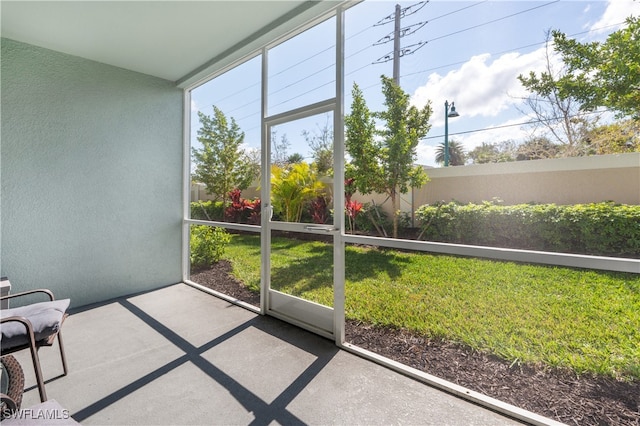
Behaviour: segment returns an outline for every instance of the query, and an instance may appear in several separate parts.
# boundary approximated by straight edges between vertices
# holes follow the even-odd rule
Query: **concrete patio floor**
[[[75,311],[65,322],[63,334],[70,375],[63,377],[57,346],[40,350],[48,397],[68,408],[74,419],[83,424],[119,425],[204,424],[246,425],[250,424],[373,425],[405,424],[418,425],[487,425],[520,424],[513,420],[443,392],[338,348],[330,341],[273,318],[260,316],[184,284],[178,284],[154,291],[115,300]],[[16,355],[25,371],[26,385],[23,408],[40,403],[28,350]]]

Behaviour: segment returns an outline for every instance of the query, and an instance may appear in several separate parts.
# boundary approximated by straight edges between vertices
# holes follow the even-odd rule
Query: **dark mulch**
[[[622,382],[607,378],[588,375],[579,376],[569,371],[507,362],[495,356],[474,350],[466,346],[445,341],[425,338],[406,331],[385,327],[377,327],[347,320],[346,328],[347,340],[356,345],[430,374],[519,407],[568,424],[583,425],[640,425],[640,382]]]
[[[260,307],[260,297],[259,293],[252,292],[240,281],[236,279],[230,274],[232,270],[231,264],[225,260],[220,260],[210,268],[192,271],[190,279],[196,283],[255,306]]]
[[[640,426],[640,381],[622,382],[608,378],[589,375],[577,376],[574,372],[545,367],[508,362],[492,355],[474,350],[464,345],[428,338],[400,329],[375,326],[349,320],[346,324],[346,338],[348,342],[414,368],[500,400],[547,417],[572,425],[631,425]],[[260,296],[248,290],[242,283],[230,276],[231,265],[222,260],[212,268],[192,273],[190,280],[259,307]]]

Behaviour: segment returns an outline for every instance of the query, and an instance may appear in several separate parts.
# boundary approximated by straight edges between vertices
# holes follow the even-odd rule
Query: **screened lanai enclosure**
[[[275,317],[333,341],[337,346],[443,390],[529,423],[554,422],[527,405],[501,399],[515,388],[496,395],[453,377],[464,368],[434,369],[435,358],[446,359],[445,350],[499,360],[501,369],[486,373],[497,384],[501,374],[534,366],[612,380],[631,390],[638,382],[640,255],[627,248],[618,255],[555,249],[530,249],[504,244],[521,222],[522,209],[504,215],[510,226],[466,227],[497,242],[493,245],[454,243],[433,237],[435,230],[454,232],[452,222],[435,222],[454,213],[455,196],[432,205],[417,205],[419,190],[428,193],[438,143],[475,132],[478,105],[490,102],[480,73],[490,61],[516,63],[507,35],[524,20],[547,27],[556,2],[523,5],[519,2],[383,2],[317,2],[274,2],[274,8],[259,7],[260,2],[224,2],[235,23],[216,13],[215,2],[189,2],[188,8],[205,7],[218,24],[196,37],[191,31],[208,26],[202,10],[179,8],[180,2],[159,2],[153,13],[137,1],[123,14],[102,4],[93,5],[114,22],[175,15],[176,37],[168,37],[167,25],[119,41],[124,57],[114,57],[113,28],[94,26],[102,37],[79,37],[87,28],[59,25],[59,38],[47,33],[47,15],[75,22],[89,22],[90,5],[62,2],[59,10],[3,2],[3,54],[2,275],[9,275],[12,283],[48,281],[77,307],[182,281],[255,313]],[[544,228],[546,238],[557,243],[570,224],[568,219],[555,231],[553,220],[538,219],[556,207],[544,206],[525,218]],[[609,239],[617,223],[596,232],[591,240]],[[462,46],[475,45],[479,54],[470,58],[457,55]],[[248,14],[240,27],[241,9],[254,7],[264,14]],[[458,78],[473,65],[479,72],[470,81]],[[635,162],[634,153],[607,161],[627,164]],[[522,56],[545,44],[537,38]],[[394,151],[392,141],[415,141]],[[447,93],[434,88],[448,77]],[[484,200],[488,210],[502,204],[495,200]],[[453,29],[457,18],[469,25]],[[454,100],[459,115],[449,115]],[[408,114],[424,119],[419,126]]]
[[[353,188],[354,155],[346,147],[345,120],[353,111],[356,86],[371,105],[384,105],[382,74],[392,75],[392,60],[372,61],[370,49],[391,39],[389,26],[372,26],[364,20],[378,4],[343,5],[184,90],[186,103],[191,109],[185,132],[185,222],[184,257],[185,281],[255,311],[279,318],[336,341],[337,345],[440,386],[439,380],[388,358],[391,354],[372,343],[383,330],[414,342],[402,350],[407,351],[439,341],[457,342],[480,351],[499,355],[509,362],[557,362],[557,358],[539,353],[531,345],[572,346],[579,340],[592,340],[587,330],[550,326],[549,319],[566,324],[561,318],[571,317],[570,323],[582,322],[585,315],[604,315],[601,327],[616,316],[601,313],[602,302],[584,295],[584,287],[610,277],[609,271],[621,271],[618,283],[638,283],[638,259],[494,247],[440,243],[424,238],[410,189],[397,192],[397,205],[389,192],[362,194]],[[195,264],[193,252],[204,241],[203,232],[225,239],[225,250],[216,268]],[[206,158],[233,145],[236,157],[213,171]],[[399,216],[407,232],[392,239],[392,215],[399,207],[403,212]],[[624,291],[613,296],[619,308],[630,294]],[[424,360],[411,366],[430,371],[423,353],[415,353]],[[370,44],[362,40],[363,34],[382,42]],[[634,302],[621,309],[639,321],[630,310]],[[598,342],[606,359],[607,343]],[[630,368],[626,360],[613,370]],[[215,274],[228,275],[224,284]],[[384,127],[384,121],[379,119],[375,126]],[[381,49],[394,49],[392,42]],[[491,397],[482,402],[493,405]]]

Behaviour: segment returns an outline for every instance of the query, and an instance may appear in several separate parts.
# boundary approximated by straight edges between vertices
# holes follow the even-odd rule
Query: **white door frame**
[[[329,112],[333,113],[334,155],[333,203],[335,212],[343,212],[338,206],[344,206],[344,85],[343,81],[344,69],[344,31],[343,8],[338,8],[335,15],[336,24],[335,29],[336,46],[335,67],[335,97],[272,116],[267,116],[268,94],[268,48],[263,48],[262,77],[262,165],[261,196],[262,204],[261,227],[261,313],[272,315],[334,340],[339,344],[344,343],[344,270],[345,245],[343,240],[344,230],[344,214],[334,214],[333,225],[322,225],[281,222],[275,222],[271,220],[273,209],[270,196],[271,190],[270,174],[271,166],[271,127],[278,125]],[[324,235],[331,234],[333,238],[333,288],[334,296],[333,307],[329,307],[276,291],[271,289],[271,230],[290,231]]]

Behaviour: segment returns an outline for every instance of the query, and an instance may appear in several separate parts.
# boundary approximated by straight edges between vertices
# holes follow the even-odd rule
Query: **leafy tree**
[[[290,155],[289,155],[286,160],[287,164],[292,164],[299,163],[304,161],[304,157],[299,153],[295,153]]]
[[[218,107],[213,106],[214,113],[211,117],[201,112],[197,112],[202,127],[198,130],[197,139],[203,148],[192,148],[192,156],[195,167],[193,174],[193,179],[205,184],[207,193],[211,194],[216,201],[222,201],[226,207],[229,192],[236,188],[245,190],[257,177],[256,170],[249,158],[241,147],[244,140],[244,134],[232,117],[229,121],[224,113]]]
[[[329,175],[333,167],[333,129],[329,121],[329,117],[328,115],[325,124],[323,127],[318,126],[318,132],[311,133],[305,129],[302,133],[303,138],[304,136],[307,145],[311,148],[313,160],[317,170],[320,175]]]
[[[592,125],[594,120],[581,109],[581,103],[573,96],[563,92],[559,86],[559,82],[567,76],[569,72],[566,65],[562,65],[559,69],[553,65],[550,42],[550,34],[547,32],[545,56],[545,70],[538,75],[533,71],[527,76],[519,75],[518,79],[525,88],[532,93],[523,101],[536,118],[532,124],[534,131],[541,129],[546,129],[547,133],[543,136],[550,135],[556,143],[562,145],[564,156],[570,156],[585,155],[586,149],[583,136]],[[526,111],[521,111],[526,115]]]
[[[631,120],[631,119],[597,127],[588,133],[587,138],[593,154],[599,155],[606,154],[613,154],[631,152],[640,152],[640,120]]]
[[[386,110],[374,114],[369,110],[359,87],[355,83],[352,92],[353,97],[351,113],[345,118],[346,130],[345,148],[352,159],[346,172],[350,178],[354,178],[354,184],[357,190],[364,194],[375,192],[388,194],[393,207],[393,237],[397,239],[400,193],[407,193],[410,187],[419,187],[427,181],[427,177],[422,167],[415,165],[416,155],[416,148],[419,142],[427,133],[430,127],[428,122],[432,111],[429,103],[420,109],[409,104],[409,97],[391,78],[381,76]],[[376,129],[375,117],[383,121],[382,129]]]
[[[560,31],[553,31],[554,48],[561,56],[563,61],[567,66],[568,73],[559,80],[557,86],[564,98],[573,97],[581,101],[583,110],[593,110],[601,106],[616,110],[619,117],[628,116],[640,119],[640,17],[630,16],[626,21],[627,26],[610,34],[605,42],[580,43],[574,39],[570,39]]]
[[[518,146],[516,154],[516,161],[556,158],[560,152],[560,148],[550,140],[544,137],[534,137],[526,141],[522,144]]]
[[[256,177],[254,179],[259,179],[261,172],[261,150],[258,148],[249,148],[244,151],[245,157],[250,165],[251,171],[251,175]]]
[[[497,159],[499,155],[498,146],[495,144],[484,142],[470,151],[469,151],[468,155],[471,160],[473,164],[479,164],[494,163],[499,162]]]
[[[290,143],[286,134],[281,135],[279,142],[278,139],[277,130],[272,130],[271,135],[271,163],[280,167],[283,167],[287,165],[289,156],[288,151]]]
[[[449,157],[449,164],[452,166],[457,166],[464,165],[466,160],[466,154],[462,145],[458,142],[454,140],[448,141]],[[436,150],[436,162],[440,164],[444,164],[445,160],[445,145],[443,141]]]
[[[346,166],[346,174],[358,181],[356,189],[363,193],[371,193],[373,189],[383,186],[381,165],[378,157],[382,150],[382,145],[375,138],[375,121],[373,113],[369,110],[361,90],[355,82],[352,91],[352,98],[351,113],[345,117],[345,149],[352,159]]]
[[[468,156],[474,164],[494,163],[515,161],[516,144],[511,139],[497,143],[490,143],[484,142],[469,152]]]

